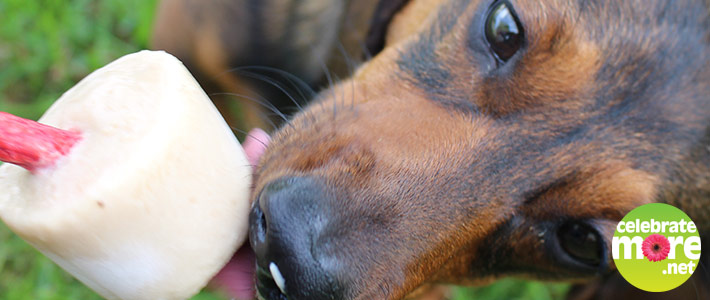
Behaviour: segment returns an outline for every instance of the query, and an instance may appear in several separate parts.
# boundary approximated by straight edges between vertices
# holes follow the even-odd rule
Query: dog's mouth
[[[256,266],[255,256],[247,241],[234,255],[230,260],[218,273],[211,281],[211,285],[227,295],[228,299],[243,300],[248,300],[257,299],[257,294],[259,299],[287,299],[285,295],[281,292],[279,287],[269,271],[266,271]]]
[[[255,280],[257,275],[255,255],[249,245],[249,241],[245,241],[241,248],[237,251],[227,264],[215,276],[211,282],[211,285],[224,292],[232,299],[242,300],[255,299],[255,288],[256,284]],[[250,164],[255,168],[260,158],[264,153],[270,141],[270,136],[265,132],[259,129],[255,129],[248,134],[243,144],[244,151]]]
[[[240,300],[255,299],[255,257],[247,241],[235,254],[223,268],[213,279],[211,284],[229,296],[229,298]]]
[[[280,299],[287,300],[283,290],[283,285],[279,285],[274,278],[270,270],[267,271],[257,266],[256,277],[256,285],[257,293],[261,299]]]

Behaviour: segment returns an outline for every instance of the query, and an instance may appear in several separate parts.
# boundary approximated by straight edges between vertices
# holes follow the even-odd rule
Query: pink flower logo
[[[648,258],[649,261],[654,262],[661,261],[666,259],[669,253],[670,249],[670,244],[667,238],[660,234],[652,234],[643,241],[642,245],[642,249],[644,256]]]

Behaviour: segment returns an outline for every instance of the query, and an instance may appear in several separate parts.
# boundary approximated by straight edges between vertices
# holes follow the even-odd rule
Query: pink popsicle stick
[[[54,165],[57,160],[68,153],[73,146],[81,139],[81,134],[78,132],[59,129],[30,120],[18,117],[5,112],[0,112],[0,161],[18,165],[32,172],[36,170]]]

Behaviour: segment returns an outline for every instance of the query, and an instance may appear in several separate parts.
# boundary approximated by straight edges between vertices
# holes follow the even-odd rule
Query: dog
[[[702,256],[700,269],[682,286],[667,293],[646,293],[629,286],[616,271],[609,252],[615,225],[629,211],[645,203],[665,202],[684,210],[696,223],[704,242],[710,232],[710,2],[706,0],[669,1],[553,0],[372,0],[350,1],[324,0],[215,0],[209,1],[163,0],[160,6],[152,45],[178,56],[215,97],[222,112],[241,127],[277,125],[268,147],[256,167],[250,221],[250,242],[256,258],[256,290],[261,299],[445,299],[437,284],[479,285],[507,276],[577,283],[567,297],[577,299],[709,297],[708,255]],[[280,109],[295,108],[293,117],[285,118]],[[228,106],[240,104],[238,115]],[[277,117],[259,115],[272,111]]]

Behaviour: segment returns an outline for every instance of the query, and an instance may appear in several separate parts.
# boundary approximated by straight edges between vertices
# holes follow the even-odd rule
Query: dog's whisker
[[[283,86],[282,84],[271,78],[265,75],[254,72],[242,70],[234,69],[233,70],[243,76],[262,81],[276,88],[281,92],[295,105],[299,112],[303,111],[303,107],[298,102]]]
[[[335,86],[335,82],[333,78],[333,75],[329,69],[326,63],[322,57],[318,57],[318,62],[320,67],[322,71],[326,77],[328,85],[327,84],[327,89],[330,89],[332,93],[333,99],[333,120],[335,121],[337,110],[337,104],[335,100],[337,99],[337,96],[334,89],[332,88]]]
[[[237,93],[224,92],[222,93],[213,93],[209,96],[232,96],[244,99],[249,100],[275,113],[275,115],[281,117],[283,121],[287,121],[288,117],[279,110],[272,104],[266,100],[262,98],[258,99],[248,95]]]
[[[242,130],[234,126],[230,126],[230,127],[232,130],[237,132],[246,136],[249,136],[249,132],[244,130]],[[262,146],[267,147],[268,145],[266,142],[252,136],[251,137],[251,138],[262,145]]]
[[[317,93],[311,86],[302,79],[295,75],[289,72],[279,69],[271,67],[265,66],[244,66],[235,69],[244,70],[249,70],[249,69],[265,71],[274,73],[279,75],[286,79],[289,83],[299,95],[304,102],[304,103],[314,98]],[[309,95],[304,94],[304,90],[307,94]]]
[[[336,44],[338,50],[344,59],[348,70],[348,76],[352,76],[354,72],[356,62],[352,56],[348,54],[344,46],[341,41],[338,41],[337,46]],[[351,105],[350,109],[352,110],[354,109],[355,95],[355,91],[354,80],[350,80],[350,84],[352,89],[351,92]],[[345,107],[345,96],[343,96],[343,107]],[[345,93],[344,89],[342,93]]]
[[[268,101],[262,98],[261,101],[246,95],[237,93],[221,92],[212,93],[208,94],[208,97],[212,98],[212,96],[223,96],[223,95],[240,97],[241,98],[250,100],[272,111],[278,109],[274,106]],[[272,128],[273,131],[279,128],[272,120],[260,114],[259,116],[261,120],[265,120]],[[212,78],[214,79],[218,79],[228,74],[233,72],[231,69],[227,70],[221,72]],[[288,123],[288,118],[285,116],[280,116],[284,123]],[[265,105],[267,102],[271,107]]]
[[[288,118],[284,119],[286,116],[282,113],[267,112],[262,110],[259,110],[256,112],[260,120],[264,120],[265,121],[270,125],[271,129],[270,131],[276,131],[279,127],[279,125],[274,122],[275,117],[277,117],[282,120],[282,123],[285,124],[289,122]],[[249,103],[250,105],[254,105],[253,103]]]
[[[244,99],[249,100],[273,112],[274,116],[277,116],[283,120],[285,126],[289,126],[293,127],[293,126],[287,116],[279,110],[269,102],[262,98],[261,100],[250,96],[236,93],[214,93],[210,95],[221,95],[232,96]],[[275,131],[279,127],[268,117],[260,114],[272,127]]]
[[[344,101],[345,96],[344,91],[339,85],[335,85],[330,88],[333,89],[334,100],[333,98],[334,104],[335,109],[336,107],[336,111],[334,111],[334,114],[338,113],[337,112],[337,105],[339,100],[338,97],[337,89],[340,89],[341,93],[340,101]],[[340,82],[340,78],[335,74],[333,74],[334,81],[338,83]]]

